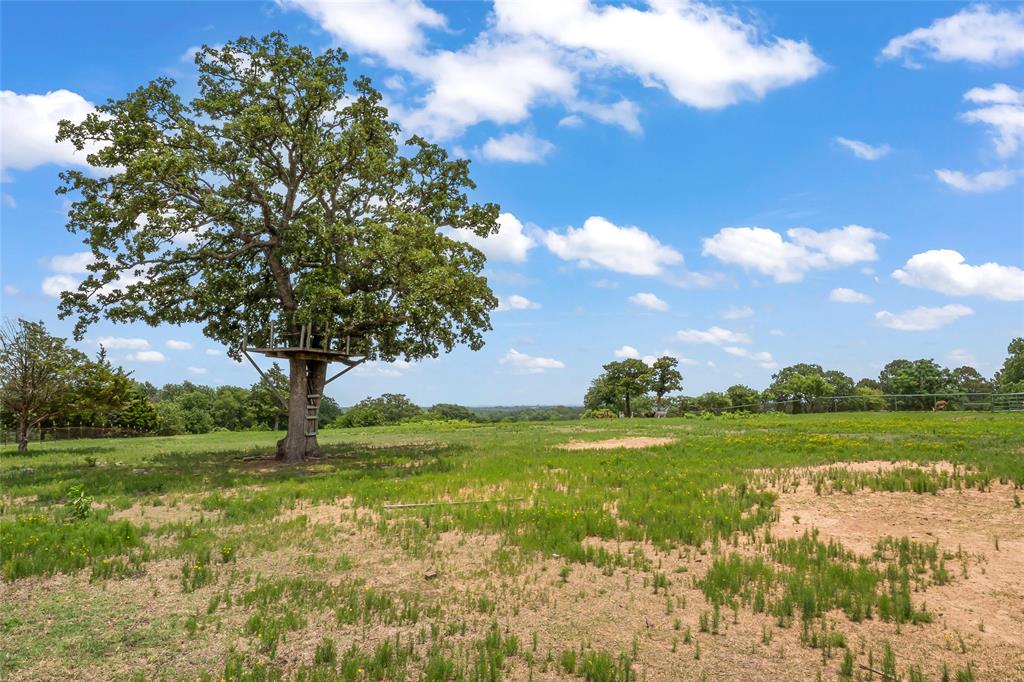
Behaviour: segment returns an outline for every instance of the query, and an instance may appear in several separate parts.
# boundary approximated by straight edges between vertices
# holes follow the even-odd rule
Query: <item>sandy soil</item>
[[[573,441],[555,446],[560,449],[573,451],[584,450],[596,450],[626,448],[635,449],[666,445],[675,442],[675,438],[663,437],[625,437],[623,438],[602,440],[598,441]]]

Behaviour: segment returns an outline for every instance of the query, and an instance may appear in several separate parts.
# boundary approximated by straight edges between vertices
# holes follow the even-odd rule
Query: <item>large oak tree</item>
[[[236,360],[243,340],[268,343],[268,321],[273,315],[282,331],[298,335],[301,325],[312,324],[315,345],[350,338],[353,352],[384,361],[436,356],[462,342],[477,350],[497,302],[481,272],[485,258],[479,250],[444,236],[439,227],[465,228],[482,237],[497,230],[498,205],[471,203],[465,192],[473,187],[466,160],[450,160],[444,150],[415,135],[403,142],[369,79],[347,80],[345,52],[334,48],[318,55],[276,33],[262,38],[243,38],[220,47],[205,47],[197,53],[198,94],[188,102],[180,97],[171,78],[159,78],[120,99],[101,105],[81,123],[61,122],[58,138],[95,151],[86,158],[98,172],[64,171],[61,192],[77,197],[69,214],[69,230],[82,235],[93,253],[92,273],[76,291],[62,295],[61,315],[78,317],[77,336],[102,316],[117,322],[202,323],[205,335],[226,345]],[[304,435],[306,394],[322,394],[326,371],[324,360],[290,358],[288,435],[279,443],[278,456],[295,461],[317,452],[316,438]]]

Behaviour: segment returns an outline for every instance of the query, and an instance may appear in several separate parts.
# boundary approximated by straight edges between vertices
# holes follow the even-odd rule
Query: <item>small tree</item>
[[[1007,349],[1008,355],[1002,367],[995,375],[995,382],[1001,392],[1024,392],[1024,338],[1016,337],[1010,343]]]
[[[100,149],[86,158],[95,171],[64,171],[59,193],[78,196],[69,212],[68,230],[82,235],[94,258],[90,274],[76,291],[62,294],[61,316],[77,316],[76,337],[102,316],[117,322],[200,323],[206,336],[224,344],[236,360],[244,339],[268,343],[270,317],[279,319],[277,330],[298,340],[301,327],[312,325],[311,347],[352,339],[352,350],[372,360],[433,358],[461,343],[478,350],[497,302],[481,272],[486,258],[478,249],[440,233],[441,227],[462,228],[484,238],[497,230],[498,205],[470,203],[466,191],[474,188],[466,160],[450,161],[445,150],[415,135],[402,142],[378,92],[365,77],[349,83],[345,52],[333,48],[316,55],[276,33],[260,38],[241,38],[219,47],[204,47],[197,52],[198,94],[191,102],[181,99],[169,78],[159,78],[121,98],[101,105],[81,123],[61,121],[57,140]],[[305,435],[307,395],[322,395],[328,363],[296,353],[289,357],[288,433],[278,444],[278,456],[293,462],[318,452],[316,436]]]
[[[645,395],[651,391],[654,374],[654,370],[639,359],[632,358],[609,363],[603,366],[607,383],[616,393],[622,396],[625,407],[625,413],[627,417],[633,417],[633,399]]]
[[[6,321],[0,328],[0,398],[4,410],[13,416],[16,426],[16,438],[19,452],[28,449],[28,435],[31,429],[66,410],[74,393],[77,376],[76,368],[86,359],[83,354],[67,346],[66,340],[48,334],[42,323],[20,320],[16,322]]]
[[[652,390],[655,395],[655,407],[660,412],[663,407],[663,401],[666,395],[681,390],[683,385],[683,376],[678,370],[678,360],[671,356],[662,356],[655,361],[651,368],[653,372],[652,385]]]
[[[279,431],[282,418],[286,418],[288,413],[287,404],[284,400],[289,391],[289,380],[279,365],[275,362],[259,381],[252,385],[249,392],[249,404],[256,421],[271,427],[275,431]]]

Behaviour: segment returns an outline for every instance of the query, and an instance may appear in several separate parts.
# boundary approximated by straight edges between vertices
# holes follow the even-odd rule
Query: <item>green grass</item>
[[[502,618],[497,594],[466,595],[470,635],[463,620],[453,627],[454,613],[416,592],[371,590],[348,574],[359,557],[307,554],[304,577],[250,575],[242,567],[255,558],[291,547],[330,547],[336,530],[296,512],[295,506],[346,500],[346,519],[410,557],[430,559],[440,535],[450,530],[496,534],[502,545],[487,561],[494,577],[514,577],[538,558],[558,558],[554,579],[568,590],[576,575],[572,565],[593,564],[609,575],[621,570],[672,608],[677,584],[692,582],[688,575],[670,575],[639,547],[648,542],[659,552],[709,553],[710,570],[698,584],[707,599],[705,631],[718,631],[748,611],[767,614],[786,628],[799,618],[804,646],[825,650],[844,649],[843,632],[824,625],[824,615],[839,609],[851,623],[870,618],[895,624],[927,622],[927,587],[958,580],[952,549],[882,537],[871,555],[859,555],[810,531],[798,539],[774,540],[766,530],[779,517],[775,494],[766,484],[793,485],[788,468],[869,460],[954,463],[954,471],[903,467],[881,473],[822,468],[810,481],[819,494],[842,494],[864,489],[928,496],[944,489],[988,488],[996,481],[1024,487],[1024,419],[1012,414],[923,413],[838,414],[481,425],[455,429],[423,425],[321,432],[324,457],[298,466],[280,466],[271,458],[278,433],[218,433],[199,436],[33,443],[27,455],[0,449],[0,555],[4,581],[78,572],[99,583],[143,576],[154,561],[172,560],[183,613],[174,634],[201,638],[218,627],[232,627],[260,656],[231,655],[214,675],[228,679],[273,679],[275,651],[314,616],[343,627],[403,629],[443,634],[353,647],[346,642],[310,642],[308,667],[289,670],[301,679],[365,679],[371,672],[393,679],[500,679],[510,665],[541,666],[498,622],[486,627],[480,621]],[[101,625],[87,619],[74,634],[37,627],[43,604],[7,608],[6,633],[37,632],[39,645],[18,650],[0,643],[4,670],[22,669],[52,652],[105,651]],[[631,658],[597,649],[567,649],[549,668],[589,680],[632,680]],[[674,444],[642,450],[559,450],[552,446],[571,440],[600,440],[634,435],[674,437]],[[140,507],[153,510],[188,510],[190,515],[172,521],[112,520],[114,511]],[[386,505],[463,500],[473,504],[440,504],[392,509]],[[316,577],[331,569],[340,581]]]

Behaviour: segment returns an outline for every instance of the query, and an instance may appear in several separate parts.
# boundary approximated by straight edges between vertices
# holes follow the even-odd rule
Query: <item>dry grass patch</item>
[[[625,437],[596,441],[573,441],[557,445],[559,449],[572,451],[589,450],[624,449],[636,449],[667,445],[675,442],[676,438],[664,437]]]

